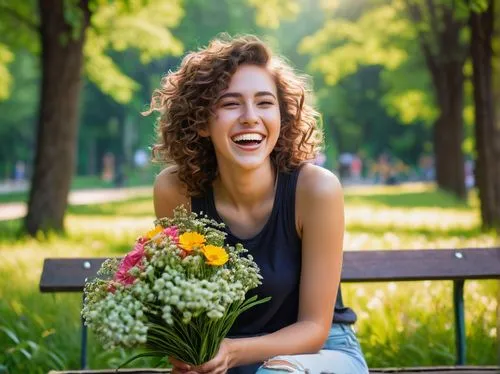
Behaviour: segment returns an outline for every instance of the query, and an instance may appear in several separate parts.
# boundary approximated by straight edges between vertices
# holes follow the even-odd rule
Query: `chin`
[[[236,159],[234,164],[238,167],[247,171],[249,171],[257,169],[266,163],[267,159],[259,157],[257,158],[256,156],[256,158],[244,160],[239,159],[241,160]]]

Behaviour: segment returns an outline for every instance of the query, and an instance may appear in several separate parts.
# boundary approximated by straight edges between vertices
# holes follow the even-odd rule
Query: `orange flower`
[[[179,246],[187,252],[192,252],[195,248],[203,246],[206,240],[204,236],[203,235],[196,232],[188,232],[181,234],[179,237]]]
[[[157,225],[153,230],[148,231],[145,235],[145,237],[146,241],[151,240],[152,240],[157,244],[161,243],[162,238],[161,235],[162,231],[163,233],[163,228],[161,225]]]
[[[206,263],[210,265],[219,266],[223,265],[228,261],[229,257],[227,253],[224,248],[212,245],[207,245],[203,247],[202,252],[206,258],[207,259]]]
[[[153,230],[148,231],[145,235],[146,238],[151,239],[155,237],[157,235],[162,232],[163,228],[161,225],[157,225]]]

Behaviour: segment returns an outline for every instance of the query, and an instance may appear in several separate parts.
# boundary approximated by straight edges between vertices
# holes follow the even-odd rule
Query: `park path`
[[[78,190],[70,192],[69,199],[69,205],[79,205],[98,204],[108,202],[124,200],[136,197],[148,196],[152,196],[152,186],[146,186],[142,187],[116,188],[94,189]],[[0,221],[21,218],[26,214],[26,204],[21,202],[14,202],[12,203],[0,203]]]

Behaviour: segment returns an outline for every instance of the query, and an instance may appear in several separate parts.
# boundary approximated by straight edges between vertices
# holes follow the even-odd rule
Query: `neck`
[[[229,170],[219,169],[219,174],[213,184],[216,201],[232,205],[237,209],[246,209],[254,207],[261,204],[268,199],[274,199],[275,189],[277,181],[277,172],[270,162],[257,169],[251,170],[237,170],[233,169]]]

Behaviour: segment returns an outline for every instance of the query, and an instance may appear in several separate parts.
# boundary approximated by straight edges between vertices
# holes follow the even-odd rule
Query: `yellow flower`
[[[180,235],[179,238],[179,243],[180,247],[184,249],[187,253],[192,251],[197,247],[202,247],[206,240],[204,236],[203,235],[196,232],[187,232],[185,233]]]
[[[157,225],[154,229],[147,232],[145,236],[146,238],[151,239],[155,237],[157,235],[162,232],[163,229],[161,225]]]
[[[206,258],[207,259],[206,263],[210,265],[220,266],[225,264],[228,260],[229,257],[224,248],[212,245],[207,245],[203,247],[202,252]]]

